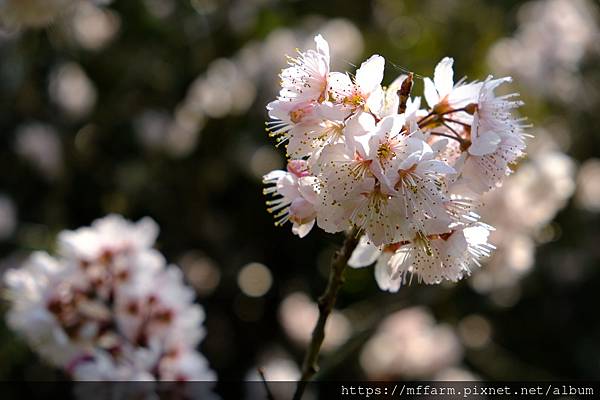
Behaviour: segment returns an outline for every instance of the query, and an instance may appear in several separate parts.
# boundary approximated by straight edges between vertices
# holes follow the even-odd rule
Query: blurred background
[[[598,310],[600,275],[600,21],[598,5],[592,0],[504,1],[471,0],[283,1],[267,0],[118,0],[95,3],[81,1],[44,29],[9,29],[0,36],[0,273],[19,264],[35,249],[52,251],[58,231],[77,228],[111,212],[136,220],[149,215],[160,224],[159,248],[169,260],[181,266],[206,311],[207,336],[201,349],[222,380],[255,379],[257,366],[264,367],[268,379],[294,380],[316,317],[314,300],[325,288],[329,260],[342,238],[315,230],[303,241],[292,235],[289,225],[278,229],[265,209],[261,180],[262,174],[285,166],[284,154],[264,132],[265,104],[277,94],[278,71],[296,48],[313,47],[312,37],[319,32],[330,42],[334,70],[350,70],[374,52],[387,58],[385,82],[390,83],[404,68],[430,77],[442,56],[455,57],[455,76],[483,79],[490,73],[514,76],[513,89],[520,91],[526,104],[522,111],[533,125],[528,154],[502,189],[485,198],[484,219],[498,229],[492,238],[499,251],[481,270],[458,284],[429,287],[414,284],[393,295],[380,292],[369,268],[350,271],[329,325],[319,379],[474,379],[497,380],[554,379],[600,379],[600,320]],[[0,326],[0,379],[55,380],[65,377],[45,365],[1,321]],[[422,81],[417,80],[416,94],[422,93]]]

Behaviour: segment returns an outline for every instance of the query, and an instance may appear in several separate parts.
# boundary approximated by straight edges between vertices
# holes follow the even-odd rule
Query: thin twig
[[[264,371],[262,368],[258,368],[258,372],[261,378],[265,388],[267,397],[268,400],[275,400],[275,398],[268,385]]]
[[[453,128],[445,122],[442,124],[447,128],[458,138],[462,139],[461,135]]]
[[[470,124],[460,121],[449,118],[444,118],[443,120],[444,122],[448,122],[458,124],[464,126],[462,127],[470,128],[471,126]]]
[[[438,116],[435,112],[431,111],[425,116],[421,118],[417,121],[417,125],[420,129],[421,128],[434,121],[431,121],[429,120],[433,118],[434,120],[438,118]]]
[[[462,138],[452,135],[447,134],[440,132],[430,132],[431,135],[435,136],[439,136],[455,140],[462,144],[464,143],[464,140]]]
[[[451,109],[443,112],[438,115],[444,116],[445,115],[454,113],[459,112],[465,112],[469,113],[469,106],[466,106],[461,108],[455,109]]]
[[[320,350],[325,336],[325,326],[335,304],[339,290],[344,282],[343,274],[352,253],[358,244],[359,236],[358,230],[354,227],[347,235],[342,247],[337,251],[332,259],[327,287],[325,291],[318,301],[319,316],[317,322],[313,331],[311,340],[306,353],[302,369],[302,374],[297,386],[293,399],[300,400],[305,390],[309,380],[319,371],[318,362]]]

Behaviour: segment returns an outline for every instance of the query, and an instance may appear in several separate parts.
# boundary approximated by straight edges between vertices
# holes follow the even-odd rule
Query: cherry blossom
[[[454,80],[453,58],[445,57],[435,67],[432,79],[424,78],[424,101],[412,94],[413,74],[401,74],[387,88],[382,86],[386,61],[381,55],[373,55],[362,63],[354,73],[330,71],[324,38],[317,36],[317,50],[303,51],[281,75],[302,78],[284,79],[279,97],[267,106],[271,119],[270,130],[280,143],[287,141],[288,171],[273,171],[265,176],[265,193],[277,196],[267,202],[269,212],[274,212],[277,226],[291,220],[293,232],[303,238],[315,224],[326,232],[335,233],[356,228],[361,241],[348,263],[355,268],[374,264],[375,279],[382,290],[394,292],[414,280],[428,284],[436,284],[446,280],[455,282],[471,273],[495,248],[489,241],[491,227],[482,221],[477,213],[481,194],[499,188],[525,152],[525,121],[514,113],[522,104],[517,94],[497,95],[496,88],[511,81],[509,77],[495,78],[490,76],[481,81]]]
[[[314,101],[323,101],[327,89],[330,59],[328,43],[319,35],[315,36],[316,50],[298,51],[298,56],[295,58],[289,57],[288,60],[289,67],[282,70],[280,75],[282,88],[279,95],[280,100],[292,102],[298,104]]]
[[[306,236],[315,224],[316,212],[314,205],[317,199],[317,182],[315,177],[310,175],[307,163],[301,160],[293,160],[288,163],[287,171],[277,170],[270,173],[264,176],[264,183],[273,185],[263,190],[265,194],[271,194],[276,197],[272,200],[267,201],[268,209],[269,213],[274,213],[276,220],[275,225],[281,225],[289,221],[292,222],[292,229],[294,233],[300,237]]]
[[[9,326],[22,335],[43,358],[53,365],[62,369],[76,380],[106,381],[157,380],[214,380],[215,376],[205,359],[196,349],[205,334],[203,326],[204,312],[201,306],[194,303],[195,292],[184,283],[182,272],[178,267],[167,265],[163,256],[152,247],[158,234],[158,225],[147,217],[134,224],[117,215],[110,215],[74,231],[64,231],[59,234],[59,255],[55,257],[43,252],[35,252],[21,268],[8,270],[4,278],[11,306],[7,318]]]

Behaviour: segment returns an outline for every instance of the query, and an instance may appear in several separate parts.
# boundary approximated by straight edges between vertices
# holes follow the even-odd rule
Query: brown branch
[[[339,291],[344,282],[343,274],[349,259],[358,243],[359,237],[359,231],[354,227],[347,235],[342,247],[336,252],[332,259],[327,287],[325,291],[318,301],[319,315],[317,322],[313,331],[311,340],[304,359],[301,378],[298,382],[296,390],[293,399],[300,400],[305,390],[309,380],[318,372],[318,360],[321,347],[325,337],[325,326],[329,316],[333,310],[337,297]]]

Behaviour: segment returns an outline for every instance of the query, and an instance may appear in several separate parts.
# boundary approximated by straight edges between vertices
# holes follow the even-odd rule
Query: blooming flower
[[[450,221],[444,206],[446,198],[442,176],[454,174],[454,169],[443,161],[435,159],[435,154],[432,148],[423,141],[415,137],[419,133],[418,132],[405,138],[396,156],[396,162],[393,168],[388,169],[392,174],[392,182],[396,196],[400,199],[405,221],[405,227],[411,231],[421,230],[428,224],[435,222],[446,226]]]
[[[337,72],[330,73],[328,80],[329,85],[327,89],[329,97],[335,104],[340,106],[348,112],[352,112],[361,109],[379,114],[383,106],[384,98],[384,92],[381,86],[383,78],[385,62],[384,58],[378,55],[374,55],[363,62],[357,72],[353,81],[348,74],[344,74]]]
[[[264,183],[268,185],[273,185],[263,190],[264,194],[271,194],[275,196],[280,196],[272,200],[267,201],[268,209],[270,213],[275,213],[276,225],[281,225],[289,221],[292,222],[292,232],[300,237],[306,236],[314,226],[316,214],[314,206],[317,194],[316,191],[317,182],[315,177],[310,175],[307,162],[302,160],[293,160],[288,163],[287,172],[279,170],[270,173],[264,176]]]
[[[370,135],[368,144],[358,142],[353,156],[344,145],[329,146],[321,156],[325,171],[322,175],[323,188],[320,193],[320,214],[323,218],[318,217],[319,226],[327,231],[336,232],[347,228],[346,220],[362,229],[375,244],[393,243],[405,239],[411,235],[413,231],[422,229],[423,225],[431,220],[438,220],[442,223],[448,219],[443,204],[445,200],[438,177],[442,174],[454,172],[451,167],[439,160],[434,160],[431,148],[424,142],[412,136],[405,137],[398,134],[402,126],[402,118],[386,117]]]
[[[342,121],[325,118],[323,114],[330,114],[329,105],[322,105],[326,101],[329,78],[329,66],[330,60],[328,44],[320,34],[314,38],[316,45],[316,50],[298,51],[299,56],[288,60],[289,67],[281,71],[281,88],[278,98],[267,106],[271,120],[267,125],[271,136],[277,137],[278,144],[285,143],[288,155],[295,158],[300,158],[308,155],[324,145],[336,140],[340,136],[343,125]]]
[[[326,144],[333,143],[342,136],[343,122],[339,120],[328,120],[324,118],[318,105],[314,103],[304,103],[298,104],[281,100],[276,100],[268,104],[267,108],[272,119],[267,125],[271,136],[277,137],[278,144],[286,143],[286,149],[289,156],[296,158],[300,158],[309,155]]]
[[[317,220],[318,226],[328,232],[338,232],[348,228],[352,224],[356,225],[374,241],[380,243],[394,240],[401,235],[401,216],[398,202],[394,201],[384,190],[373,174],[370,167],[373,161],[367,157],[364,147],[359,147],[353,156],[343,144],[328,147],[321,156],[323,160],[322,187],[319,193]]]
[[[298,51],[298,56],[295,58],[288,58],[289,67],[282,70],[280,75],[282,88],[279,96],[280,100],[291,102],[298,104],[309,102],[323,101],[324,99],[328,80],[330,57],[328,44],[321,35],[317,35],[314,39],[316,46],[316,50]]]
[[[464,79],[455,84],[453,77],[453,59],[445,56],[437,65],[434,71],[434,76],[433,81],[429,78],[424,78],[424,95],[429,107],[438,111],[443,112],[464,107],[471,103],[475,102],[481,86],[481,83],[476,82],[465,84]]]
[[[510,78],[496,79],[488,78],[482,85],[473,119],[470,137],[471,143],[465,156],[464,166],[462,173],[470,187],[478,193],[483,193],[501,184],[503,178],[511,173],[509,165],[522,156],[526,145],[523,139],[523,126],[522,121],[514,118],[511,111],[521,105],[521,101],[511,100],[517,95],[513,94],[498,97],[494,94],[494,90],[503,83],[510,82]]]
[[[490,227],[479,224],[474,226],[456,228],[445,234],[433,235],[429,237],[419,234],[408,244],[401,245],[388,262],[391,281],[399,280],[403,283],[407,282],[407,277],[416,275],[418,280],[428,284],[440,283],[444,280],[449,280],[455,282],[459,280],[465,275],[470,274],[472,265],[479,266],[479,258],[488,257],[493,247],[487,243]]]
[[[494,92],[497,87],[504,83],[510,82],[511,78],[494,79],[488,76],[488,79],[482,84],[473,118],[473,122],[471,130],[471,144],[469,147],[469,153],[473,155],[479,156],[491,153],[496,149],[501,141],[501,136],[513,136],[520,139],[522,125],[520,120],[515,119],[511,112],[514,109],[522,105],[521,101],[511,100],[517,95],[513,94],[497,97]]]
[[[484,193],[500,185],[505,176],[509,175],[512,171],[510,165],[523,155],[522,151],[525,146],[522,138],[513,136],[503,135],[499,135],[495,150],[493,152],[479,156],[468,154],[465,155],[464,165],[461,171],[462,176],[468,186],[477,193]]]
[[[426,236],[421,232],[417,233],[412,240],[401,242],[381,248],[377,247],[365,240],[361,241],[349,261],[349,265],[356,268],[365,267],[378,260],[375,269],[376,280],[381,289],[393,292],[398,291],[401,286],[412,280],[413,276],[417,276],[418,281],[428,284],[436,284],[446,280],[455,282],[471,272],[472,266],[480,266],[479,260],[483,257],[488,257],[495,246],[488,244],[488,238],[491,227],[478,223],[471,226],[455,227],[446,233]]]

